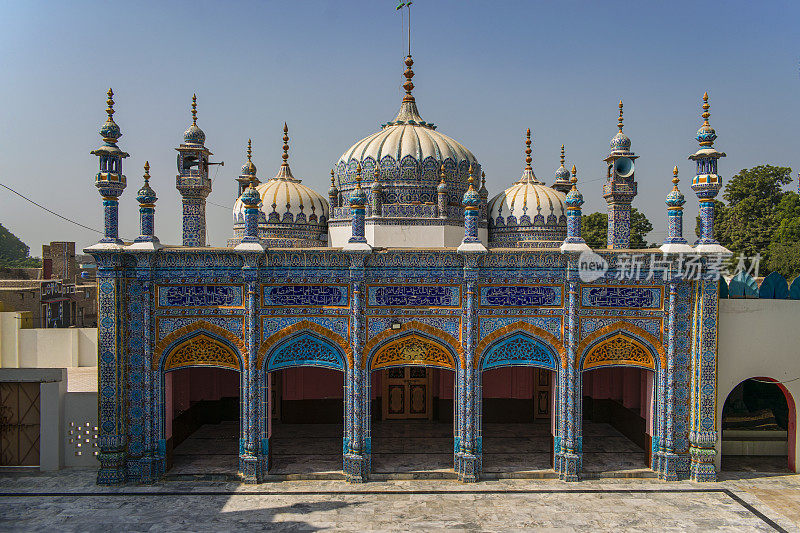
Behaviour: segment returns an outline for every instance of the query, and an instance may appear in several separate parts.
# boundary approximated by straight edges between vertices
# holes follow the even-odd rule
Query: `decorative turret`
[[[603,196],[608,204],[608,215],[607,248],[612,249],[624,249],[630,247],[630,221],[631,203],[637,192],[637,185],[634,175],[634,160],[638,158],[631,150],[631,141],[623,132],[623,104],[620,100],[619,105],[618,132],[612,139],[610,143],[611,153],[603,160],[608,164],[607,180],[603,187]]]
[[[478,192],[480,196],[481,200],[480,210],[481,220],[486,220],[488,216],[488,190],[486,187],[486,183],[485,172],[481,170],[481,186]]]
[[[335,207],[339,207],[338,202],[339,191],[335,184],[335,173],[334,169],[331,169],[330,174],[330,187],[328,192],[329,196],[329,206],[332,211]]]
[[[565,167],[565,148],[563,144],[561,146],[560,166],[555,173],[555,180],[552,186],[553,189],[565,194],[567,194],[571,189],[570,172]]]
[[[351,250],[368,251],[373,248],[367,243],[365,236],[365,228],[364,224],[367,196],[361,187],[362,175],[362,169],[360,163],[357,168],[356,181],[356,187],[350,197],[351,221],[351,236],[348,241],[343,247],[344,250]]]
[[[261,198],[256,188],[256,178],[253,173],[248,186],[240,197],[244,210],[244,216],[245,234],[241,241],[234,249],[238,250],[263,251],[263,247],[260,242],[258,225],[261,202]]]
[[[463,197],[462,204],[464,207],[464,221],[465,235],[461,244],[458,248],[458,252],[479,252],[486,251],[486,247],[481,242],[478,237],[478,224],[480,200],[480,194],[474,189],[473,169],[471,165],[468,172],[469,176],[468,180],[469,186]]]
[[[571,186],[570,190],[566,195],[567,236],[560,248],[564,252],[582,252],[590,249],[582,237],[582,216],[581,207],[584,202],[583,196],[577,188],[577,171],[574,164],[572,167],[572,175],[570,180]]]
[[[371,208],[372,216],[381,216],[382,196],[382,191],[379,165],[376,165],[373,177],[373,182],[371,186],[372,204]]]
[[[210,193],[212,184],[209,175],[209,158],[212,154],[205,146],[205,133],[197,125],[197,112],[196,95],[192,97],[192,123],[184,134],[183,143],[176,149],[179,153],[178,158],[178,174],[176,178],[176,186],[182,196],[183,212],[183,246],[201,247],[206,245],[206,219],[205,215],[206,199]]]
[[[140,235],[136,238],[134,243],[130,248],[151,249],[155,249],[160,248],[159,240],[154,234],[154,220],[155,204],[158,198],[149,183],[150,176],[149,172],[150,168],[149,161],[146,161],[144,165],[144,182],[137,195],[140,209]]]
[[[722,178],[717,173],[718,160],[727,155],[714,149],[713,144],[717,137],[715,130],[711,127],[708,120],[710,116],[707,91],[703,96],[702,117],[704,121],[697,133],[696,138],[700,145],[700,149],[688,158],[696,162],[697,173],[692,182],[692,188],[700,201],[699,215],[701,226],[701,237],[696,243],[696,249],[701,252],[730,254],[731,252],[719,244],[714,235],[714,205],[713,201],[722,187]]]
[[[257,177],[257,168],[253,163],[251,158],[252,154],[252,144],[251,139],[248,139],[247,154],[247,162],[242,166],[241,173],[236,179],[238,183],[238,189],[237,198],[241,197],[241,196],[248,187],[252,178],[255,178],[255,186],[261,184]]]
[[[674,165],[673,172],[673,188],[667,196],[665,202],[667,206],[668,220],[668,230],[667,237],[660,249],[666,253],[684,253],[691,252],[692,248],[688,245],[687,241],[683,236],[683,228],[682,213],[685,202],[685,198],[678,188],[678,168]]]
[[[107,119],[101,128],[99,133],[103,140],[103,145],[89,153],[99,157],[99,171],[95,177],[95,185],[102,196],[104,209],[104,235],[100,242],[101,244],[114,245],[121,244],[118,234],[118,199],[126,187],[126,178],[123,173],[122,160],[130,155],[119,149],[117,142],[122,135],[119,127],[113,119],[114,109],[113,92],[110,88],[107,93]]]
[[[442,163],[440,167],[440,181],[437,187],[437,209],[439,218],[447,218],[448,198],[448,189],[446,181],[445,182],[446,173],[444,164]]]

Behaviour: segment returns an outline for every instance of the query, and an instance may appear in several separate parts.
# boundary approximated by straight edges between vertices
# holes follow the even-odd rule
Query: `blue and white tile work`
[[[239,475],[247,482],[264,482],[270,469],[268,418],[271,369],[314,366],[343,371],[343,472],[350,482],[368,481],[371,473],[371,370],[414,362],[455,372],[453,452],[454,470],[461,482],[478,481],[482,472],[481,380],[484,369],[523,365],[551,370],[554,387],[553,443],[555,470],[560,479],[573,482],[581,476],[583,371],[596,365],[644,368],[654,376],[652,469],[663,479],[715,480],[717,334],[718,290],[716,281],[684,279],[677,254],[660,254],[661,270],[655,277],[644,268],[625,273],[625,255],[629,256],[630,202],[636,194],[630,139],[622,132],[622,104],[602,192],[609,209],[608,249],[596,253],[609,268],[589,281],[582,280],[580,206],[575,169],[569,197],[563,158],[555,189],[538,180],[531,165],[532,137],[526,137],[526,164],[521,180],[489,202],[484,180],[478,191],[472,183],[483,174],[476,156],[420,118],[412,92],[413,62],[408,56],[401,112],[376,134],[357,143],[333,167],[328,199],[301,187],[288,168],[288,130],[284,127],[284,157],[278,184],[260,184],[259,226],[245,235],[244,219],[234,212],[235,247],[209,247],[206,242],[205,202],[211,190],[209,152],[192,103],[193,120],[178,149],[177,187],[183,202],[183,246],[138,247],[121,242],[117,232],[118,200],[125,188],[119,127],[114,122],[110,90],[108,119],[101,130],[100,171],[95,177],[106,217],[103,240],[86,250],[98,264],[99,483],[153,482],[166,470],[165,381],[180,351],[180,366],[219,366],[239,370],[241,387]],[[706,98],[693,188],[702,203],[703,232],[698,245],[718,247],[713,235],[713,200],[721,184],[716,161],[725,155],[712,148],[716,134],[709,124]],[[377,226],[405,226],[422,233],[435,224],[458,228],[456,245],[372,247],[368,237]],[[154,192],[142,188],[142,233],[145,242],[155,242]],[[238,182],[257,183],[250,153]],[[412,148],[397,140],[406,129],[417,134]],[[342,248],[327,239],[337,230]],[[701,268],[711,259],[700,253]]]

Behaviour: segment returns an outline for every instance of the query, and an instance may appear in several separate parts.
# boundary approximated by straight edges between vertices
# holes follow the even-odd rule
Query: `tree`
[[[0,224],[0,266],[9,267],[41,267],[41,261],[37,258],[33,258],[29,256],[29,247],[23,243],[20,239]]]
[[[606,213],[595,212],[589,215],[582,215],[582,235],[587,244],[592,248],[605,248],[607,245],[607,235],[608,217]],[[631,208],[630,223],[631,228],[630,235],[630,248],[635,249],[640,249],[648,247],[646,239],[647,234],[654,228],[644,213],[640,212],[634,207]]]
[[[748,169],[744,169],[729,179],[722,194],[726,204],[715,201],[714,232],[718,241],[737,255],[742,254],[749,258],[761,254],[760,272],[791,270],[793,244],[800,242],[800,212],[796,193],[783,191],[783,186],[792,182],[791,168],[768,165],[761,165]],[[696,230],[699,236],[699,217]],[[770,257],[773,252],[778,255],[774,258]],[[780,265],[788,260],[786,267]]]
[[[777,271],[790,282],[800,274],[800,195],[793,192],[785,192],[775,211],[775,219],[778,225],[774,230],[768,250],[767,268],[771,271]]]

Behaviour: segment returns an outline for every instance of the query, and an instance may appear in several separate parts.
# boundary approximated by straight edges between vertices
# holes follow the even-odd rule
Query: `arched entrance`
[[[208,332],[200,331],[171,344],[164,352],[160,367],[163,399],[162,406],[162,434],[167,468],[172,476],[210,474],[235,476],[239,468],[239,439],[241,432],[241,357],[236,348],[225,339]]]
[[[368,367],[367,408],[365,430],[367,453],[371,454],[372,472],[376,475],[395,473],[453,472],[454,406],[456,355],[452,346],[419,331],[412,330],[391,337],[382,342],[369,345]]]
[[[581,396],[582,404],[580,414],[582,418],[582,473],[592,475],[653,468],[653,436],[658,434],[657,372],[661,365],[660,356],[649,342],[632,334],[626,329],[620,329],[599,337],[585,346],[581,362]]]
[[[530,471],[550,470],[553,465],[553,450],[555,430],[558,370],[561,366],[560,343],[550,334],[525,323],[519,323],[485,338],[478,346],[476,367],[480,382],[478,429],[478,445],[482,458],[482,469],[485,477]]]
[[[723,407],[721,428],[722,450],[722,469],[730,471],[794,472],[796,463],[795,451],[796,425],[796,413],[794,399],[785,386],[770,378],[757,377],[742,381],[728,394]]]
[[[265,425],[264,432],[269,458],[269,475],[313,474],[341,477],[345,384],[345,371],[348,365],[344,339],[336,338],[332,332],[309,322],[305,322],[272,336],[263,344],[259,359],[268,386],[264,387],[263,406]]]

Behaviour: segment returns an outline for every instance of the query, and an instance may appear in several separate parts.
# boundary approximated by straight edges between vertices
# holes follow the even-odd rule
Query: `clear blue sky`
[[[232,206],[247,139],[253,138],[254,158],[262,178],[274,176],[280,163],[282,123],[290,124],[292,170],[309,185],[325,195],[329,169],[349,146],[394,116],[401,98],[404,44],[394,0],[363,1],[205,2],[0,2],[0,181],[67,216],[93,227],[102,228],[101,198],[92,184],[98,161],[88,153],[101,143],[97,131],[105,118],[105,90],[114,87],[121,148],[131,154],[124,164],[129,186],[120,200],[121,236],[131,238],[139,234],[136,198],[145,159],[150,160],[153,186],[157,193],[156,232],[166,244],[180,242],[180,199],[174,184],[176,147],[190,121],[189,106],[193,91],[199,96],[199,121],[216,160],[227,163],[215,173],[210,203]],[[692,234],[698,201],[688,186],[694,169],[686,157],[695,150],[701,95],[708,89],[718,148],[728,154],[719,167],[726,179],[742,168],[768,163],[800,167],[797,128],[800,111],[800,1],[659,2],[528,2],[415,0],[412,14],[415,94],[423,117],[468,147],[483,163],[491,196],[518,179],[522,169],[525,127],[533,129],[535,172],[549,183],[558,164],[559,145],[566,144],[568,164],[577,164],[586,213],[606,209],[600,191],[609,139],[616,133],[617,100],[625,101],[625,130],[637,155],[639,194],[633,204],[645,212],[656,227],[649,239],[662,240],[666,217],[663,200],[670,188],[671,168],[677,163],[687,201],[686,234]],[[74,239],[80,248],[97,241],[97,235],[62,221],[0,189],[0,221],[40,255],[42,242]],[[209,241],[221,246],[232,233],[230,209],[208,205]]]

